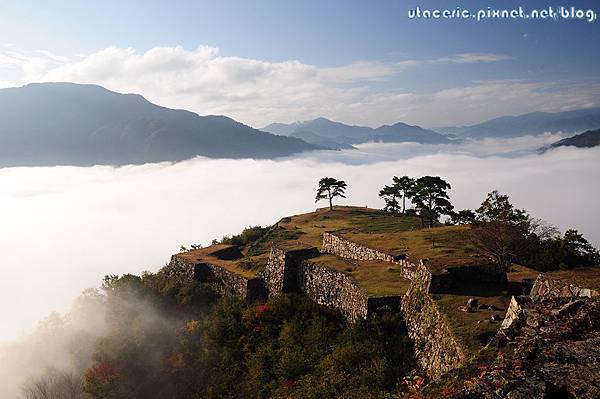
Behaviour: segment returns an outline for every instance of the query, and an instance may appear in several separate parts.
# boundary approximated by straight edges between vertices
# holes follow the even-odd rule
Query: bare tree
[[[85,395],[82,391],[80,381],[73,374],[56,370],[49,370],[43,375],[29,381],[22,387],[23,399],[85,399]]]

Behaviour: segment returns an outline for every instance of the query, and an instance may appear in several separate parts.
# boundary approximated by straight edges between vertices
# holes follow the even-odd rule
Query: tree
[[[332,202],[333,197],[339,197],[346,198],[345,194],[345,190],[347,185],[344,181],[329,177],[324,177],[318,182],[319,186],[317,190],[316,198],[315,202],[324,199],[329,199],[329,207],[331,211],[333,209]]]
[[[56,369],[49,369],[44,375],[30,380],[22,387],[23,399],[51,399],[55,398],[68,399],[85,399],[79,379],[71,373],[63,372]]]
[[[450,215],[454,206],[450,203],[447,191],[452,186],[438,176],[425,176],[416,180],[414,185],[410,191],[410,195],[413,203],[419,211],[419,214],[424,224],[431,228],[441,215]]]
[[[526,211],[521,209],[517,209],[510,203],[508,195],[501,194],[496,190],[491,191],[493,192],[488,193],[486,198],[481,205],[476,211],[476,217],[477,221],[482,222],[498,221],[510,223],[521,223],[527,220],[528,217]]]
[[[400,194],[398,190],[395,186],[384,186],[384,188],[379,192],[379,196],[382,197],[385,203],[384,210],[391,213],[396,214],[394,213],[399,213],[400,207],[398,200]]]
[[[475,218],[475,214],[472,210],[468,209],[464,209],[457,212],[453,212],[450,216],[452,223],[455,224],[459,225],[466,224],[470,224],[474,222]]]
[[[477,210],[472,233],[472,241],[477,251],[483,256],[490,259],[504,269],[508,269],[514,260],[523,254],[528,245],[528,237],[536,230],[538,225],[528,216],[525,210],[516,209],[510,202],[508,195],[503,195],[495,190],[490,192]]]
[[[402,212],[404,215],[406,208],[405,203],[407,198],[411,198],[411,193],[415,185],[415,180],[407,176],[403,176],[399,177],[393,176],[393,186],[401,193],[402,197]]]
[[[600,263],[600,254],[596,248],[575,229],[568,229],[565,233],[561,243],[565,253],[565,259],[564,263],[572,267],[594,265]]]

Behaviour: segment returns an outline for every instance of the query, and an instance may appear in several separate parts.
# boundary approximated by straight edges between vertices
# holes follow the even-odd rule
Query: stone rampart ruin
[[[531,298],[538,301],[563,297],[591,297],[600,296],[600,292],[596,290],[581,287],[562,281],[549,278],[543,274],[540,274],[537,278],[532,288],[530,295]]]
[[[171,276],[181,279],[192,279],[210,284],[216,292],[223,294],[232,294],[240,297],[244,299],[252,300],[266,297],[267,293],[263,279],[258,277],[247,277],[217,265],[203,262],[198,263],[184,258],[177,255],[173,255],[169,264],[169,268],[171,271]]]
[[[464,359],[463,351],[446,320],[437,307],[429,291],[431,282],[431,274],[421,263],[417,268],[414,273],[410,288],[402,299],[402,313],[407,326],[410,338],[414,341],[416,357],[423,368],[433,375],[439,375],[461,365]]]
[[[414,341],[416,355],[421,366],[433,376],[440,375],[461,365],[465,359],[465,352],[445,316],[439,309],[431,295],[455,286],[462,281],[499,282],[506,281],[506,274],[491,265],[474,265],[461,268],[457,267],[433,273],[421,261],[417,264],[410,262],[406,256],[396,256],[353,242],[331,231],[323,234],[323,243],[321,251],[314,247],[298,245],[292,248],[273,245],[265,269],[255,277],[250,277],[222,266],[205,261],[195,262],[177,254],[172,257],[169,270],[172,278],[193,279],[211,284],[218,292],[229,293],[251,300],[284,293],[302,293],[315,302],[337,312],[349,322],[354,322],[376,313],[401,312],[406,323],[410,338]],[[411,281],[410,287],[404,295],[378,297],[369,295],[347,274],[327,265],[323,260],[317,260],[322,251],[347,259],[363,261],[382,261],[401,266],[402,275]],[[549,298],[588,297],[600,295],[598,291],[575,286],[539,275],[531,291],[531,300],[544,300]],[[524,312],[519,301],[513,298],[501,328],[507,330],[515,320],[523,319]],[[240,256],[235,248],[226,247],[214,252],[221,260],[229,258],[234,259]]]

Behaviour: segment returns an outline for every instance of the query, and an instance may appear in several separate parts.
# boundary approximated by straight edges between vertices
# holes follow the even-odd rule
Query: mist
[[[580,149],[564,147],[538,155],[534,149],[556,140],[557,136],[548,135],[510,140],[487,140],[459,145],[365,144],[354,150],[335,152],[325,151],[279,160],[216,160],[197,158],[184,162],[123,166],[12,168],[0,169],[0,239],[3,274],[0,280],[0,309],[3,319],[0,329],[0,341],[24,340],[39,321],[52,312],[65,312],[85,287],[97,287],[104,275],[156,271],[183,245],[197,244],[208,245],[212,239],[236,233],[246,226],[272,224],[283,216],[311,211],[315,208],[314,191],[319,177],[332,176],[348,182],[347,199],[338,203],[362,206],[383,207],[377,191],[395,175],[440,175],[452,184],[451,199],[457,209],[478,207],[488,191],[496,189],[509,195],[514,204],[564,230],[574,226],[597,246],[600,242],[600,221],[596,208],[600,190],[600,148]]]

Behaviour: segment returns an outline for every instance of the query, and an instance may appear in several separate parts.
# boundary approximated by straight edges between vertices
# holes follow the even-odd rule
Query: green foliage
[[[226,236],[223,237],[220,242],[221,244],[236,245],[240,246],[249,244],[257,241],[265,236],[269,231],[269,227],[253,226],[244,229],[240,234],[234,235],[230,237]]]
[[[315,201],[316,202],[323,199],[329,199],[329,205],[331,211],[332,209],[332,198],[339,197],[346,198],[345,193],[345,189],[347,188],[347,184],[344,181],[329,177],[324,177],[319,181]]]
[[[430,228],[436,223],[441,215],[452,215],[453,206],[450,202],[447,192],[451,187],[449,183],[437,176],[425,176],[416,180],[413,187],[410,190],[410,195],[413,203],[418,211],[424,225]]]
[[[600,263],[600,256],[597,250],[576,230],[570,229],[561,237],[556,228],[529,216],[525,210],[515,208],[510,202],[508,196],[492,190],[476,212],[476,218],[473,228],[473,243],[480,254],[507,268],[513,262],[518,262],[541,271],[550,271],[562,268],[568,268],[590,266]]]
[[[527,250],[524,255],[520,257],[519,261],[528,266],[544,272],[553,270],[592,266],[600,264],[600,254],[597,249],[576,230],[570,229],[565,232],[564,236],[554,236],[547,238],[541,238],[535,235],[530,236],[527,241]]]
[[[216,243],[242,246],[246,247],[246,256],[249,257],[261,254],[268,250],[270,243],[296,239],[301,235],[302,232],[279,229],[275,226],[265,227],[256,226],[246,228],[239,234],[230,237],[226,236]]]
[[[390,213],[395,214],[400,212],[400,205],[398,199],[400,195],[399,191],[393,186],[388,186],[386,185],[380,190],[379,195],[383,199],[385,203],[384,210]]]
[[[393,214],[402,212],[404,214],[406,210],[406,198],[410,198],[412,190],[415,184],[415,180],[407,176],[402,176],[400,177],[394,176],[392,180],[392,186],[386,186],[379,192],[379,196],[383,198],[386,204],[384,210]],[[402,207],[400,207],[399,199],[402,198]]]
[[[405,327],[399,315],[377,316],[350,326],[301,295],[281,295],[262,303],[251,303],[229,296],[217,299],[194,282],[172,280],[165,269],[155,273],[146,273],[140,277],[130,275],[106,277],[103,285],[109,329],[97,343],[93,363],[82,371],[84,392],[92,398],[287,398],[360,398],[377,397],[397,391],[404,378],[416,365]]]
[[[472,210],[468,209],[463,209],[465,210],[459,210],[461,211],[451,213],[450,217],[453,224],[459,225],[470,224],[474,222],[475,220],[475,214]]]
[[[488,193],[486,198],[481,205],[476,211],[476,220],[479,222],[500,222],[514,224],[518,224],[527,221],[528,216],[525,210],[517,209],[510,203],[508,195],[501,194],[496,190],[491,191],[493,192]]]

